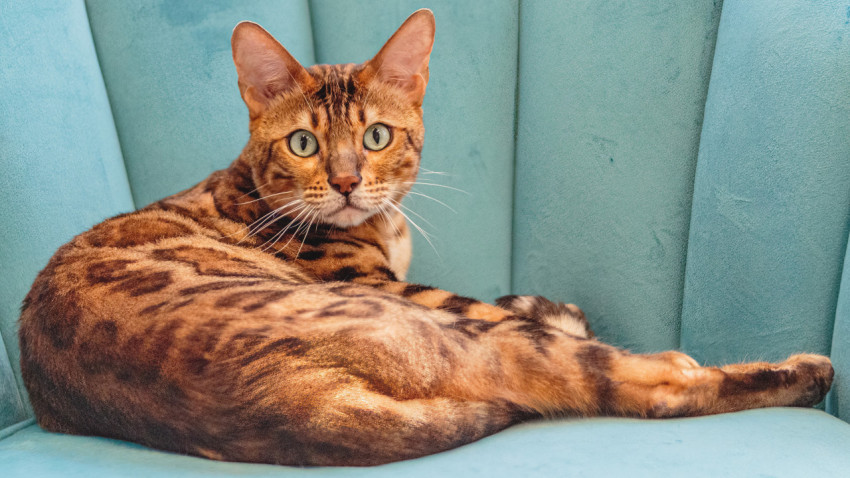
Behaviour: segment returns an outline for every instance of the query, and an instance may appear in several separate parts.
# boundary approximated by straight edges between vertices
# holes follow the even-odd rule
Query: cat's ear
[[[429,75],[428,64],[434,40],[435,30],[435,22],[433,13],[427,9],[420,9],[412,14],[399,28],[386,43],[375,57],[371,60],[367,64],[378,80],[396,85],[407,91],[418,103],[422,102]]]
[[[307,89],[312,85],[312,78],[303,66],[270,34],[256,23],[250,22],[241,22],[235,28],[231,39],[233,58],[236,67],[240,92],[249,110],[251,119],[257,117],[266,109],[273,98],[279,94],[298,88]]]

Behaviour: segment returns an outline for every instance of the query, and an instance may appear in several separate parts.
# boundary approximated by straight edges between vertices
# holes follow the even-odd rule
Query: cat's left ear
[[[433,13],[428,9],[420,9],[412,14],[399,28],[386,43],[375,57],[367,63],[367,71],[371,70],[378,80],[401,87],[420,105],[423,99],[429,75],[428,64],[433,45],[435,33],[435,21]]]

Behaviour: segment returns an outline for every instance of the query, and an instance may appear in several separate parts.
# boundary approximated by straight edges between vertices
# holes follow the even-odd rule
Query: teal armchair
[[[70,0],[59,2],[11,0],[0,3],[0,446],[1,476],[445,476],[845,476],[850,468],[850,194],[850,6],[836,0],[616,1],[274,0],[184,2],[160,0]],[[137,208],[191,185],[233,161],[248,138],[247,113],[240,99],[229,47],[230,31],[242,19],[260,22],[304,64],[364,61],[372,56],[406,16],[421,6],[433,9],[438,23],[425,106],[426,140],[420,184],[405,202],[432,240],[416,237],[410,279],[487,300],[509,293],[533,293],[581,305],[600,339],[640,353],[678,348],[707,364],[780,359],[800,351],[831,355],[836,369],[836,383],[823,409],[770,409],[678,420],[564,419],[524,424],[454,451],[371,469],[306,469],[218,462],[162,452],[114,440],[47,433],[35,425],[18,369],[17,321],[20,303],[35,275],[59,245],[107,217]]]

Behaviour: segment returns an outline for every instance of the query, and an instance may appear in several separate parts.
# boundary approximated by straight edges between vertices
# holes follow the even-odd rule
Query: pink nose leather
[[[359,183],[361,179],[356,176],[348,175],[350,176],[341,176],[335,177],[329,180],[329,183],[339,192],[345,195],[350,194],[356,187]]]

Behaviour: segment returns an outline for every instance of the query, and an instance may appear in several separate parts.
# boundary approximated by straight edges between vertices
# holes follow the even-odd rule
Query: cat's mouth
[[[358,225],[370,217],[375,212],[352,203],[351,198],[347,198],[347,200],[334,212],[326,216],[328,221],[329,222],[341,227],[349,227]]]
[[[346,204],[334,213],[332,215],[337,215],[343,213],[368,213],[368,210],[351,204]]]

